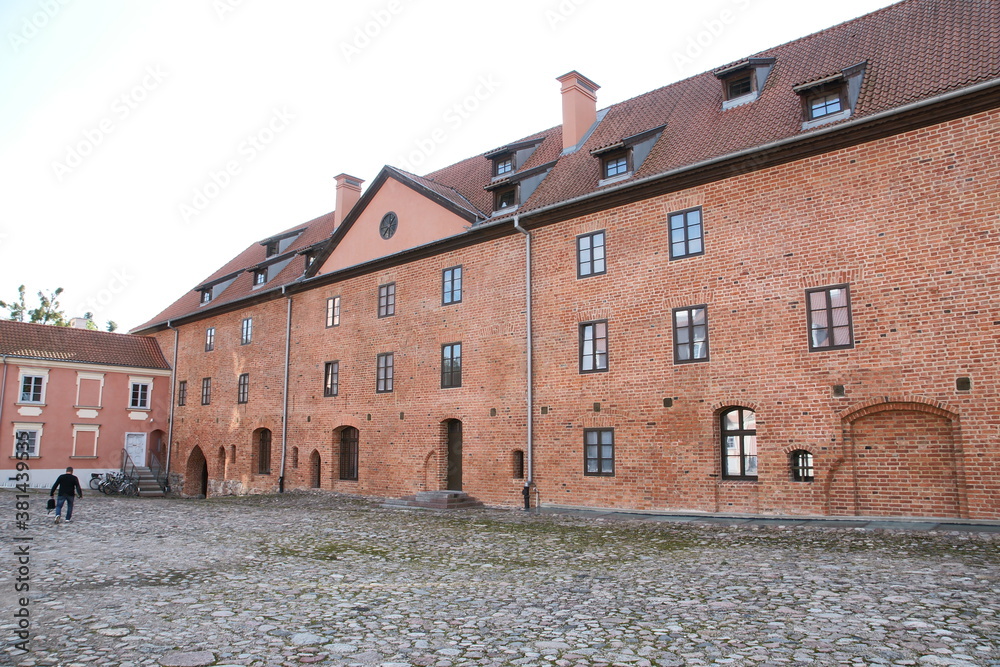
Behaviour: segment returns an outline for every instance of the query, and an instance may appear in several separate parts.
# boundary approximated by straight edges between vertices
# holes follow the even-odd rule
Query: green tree
[[[62,287],[50,292],[42,290],[37,291],[38,301],[38,307],[28,309],[25,296],[25,286],[21,284],[18,288],[18,295],[15,301],[0,301],[0,307],[7,309],[8,313],[7,318],[11,320],[60,326],[69,326],[70,322],[61,308],[59,297],[63,291]]]

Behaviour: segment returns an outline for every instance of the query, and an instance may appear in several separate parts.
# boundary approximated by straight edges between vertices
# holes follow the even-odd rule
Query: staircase
[[[444,490],[440,491],[425,491],[412,496],[388,500],[381,506],[391,508],[414,508],[448,510],[477,508],[484,507],[481,502],[461,491]]]
[[[162,497],[165,495],[159,483],[150,468],[136,466],[134,469],[138,478],[139,494],[140,497]]]

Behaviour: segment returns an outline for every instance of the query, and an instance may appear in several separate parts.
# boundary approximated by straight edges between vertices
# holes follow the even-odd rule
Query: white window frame
[[[100,424],[73,424],[73,435],[72,458],[97,458],[99,449],[99,436]],[[94,450],[92,454],[82,454],[77,452],[77,435],[82,432],[91,432],[95,433],[94,442]]]
[[[17,404],[32,405],[45,405],[45,402],[49,377],[49,369],[41,368],[20,367],[19,372],[18,397]],[[42,377],[41,388],[40,401],[22,400],[24,381],[26,377]]]
[[[35,432],[34,453],[29,453],[30,458],[40,458],[41,441],[43,436],[44,424],[32,422],[14,422],[12,430],[13,441],[12,442],[12,456],[17,457],[17,435],[18,431]]]
[[[142,376],[129,376],[129,397],[128,402],[129,410],[150,410],[153,387],[153,378]],[[146,385],[145,405],[133,405],[133,396],[136,385]]]
[[[92,373],[77,371],[77,382],[76,407],[95,408],[99,408],[103,406],[104,373]],[[89,405],[85,406],[81,404],[80,395],[81,386],[83,380],[94,380],[99,381],[100,385],[97,405]]]

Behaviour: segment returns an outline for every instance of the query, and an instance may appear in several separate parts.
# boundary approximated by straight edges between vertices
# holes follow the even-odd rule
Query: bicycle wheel
[[[139,487],[135,482],[129,481],[123,485],[122,490],[122,494],[131,497],[138,496],[139,492]]]
[[[99,490],[101,482],[101,477],[91,477],[89,484],[90,488],[94,490]]]
[[[112,493],[111,484],[109,481],[105,480],[99,483],[98,490],[102,493],[106,495],[110,495]]]

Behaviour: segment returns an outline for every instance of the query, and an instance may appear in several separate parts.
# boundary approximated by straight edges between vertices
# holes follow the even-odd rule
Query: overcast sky
[[[506,0],[502,3],[465,0],[359,0],[353,1],[275,0],[2,0],[0,14],[0,299],[12,299],[21,283],[30,293],[64,287],[62,305],[69,316],[92,311],[100,324],[115,319],[122,332],[147,321],[250,244],[334,209],[334,176],[345,172],[370,182],[385,163],[423,174],[561,123],[558,76],[575,69],[599,84],[598,109],[892,4],[889,0],[851,0],[806,4],[798,0]]]

